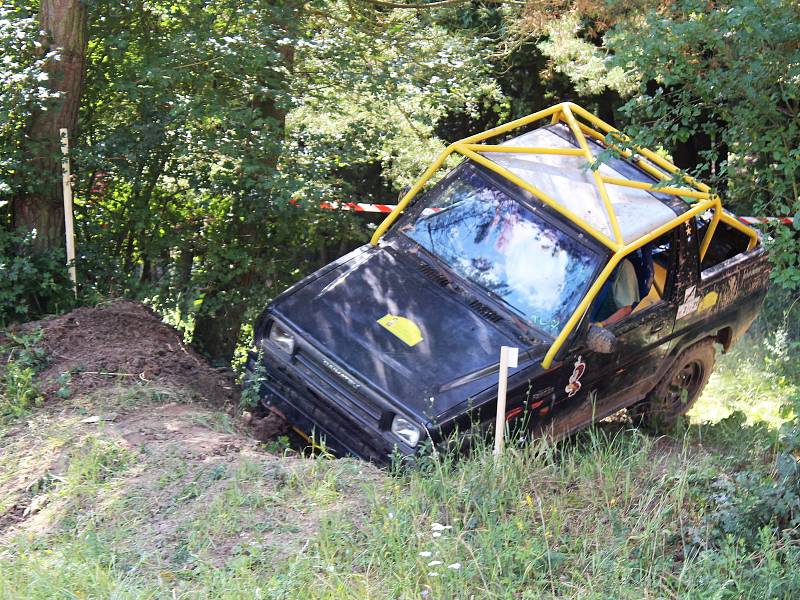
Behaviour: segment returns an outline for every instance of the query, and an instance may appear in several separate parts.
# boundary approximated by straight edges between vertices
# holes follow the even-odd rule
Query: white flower
[[[427,565],[427,566],[432,567],[437,566],[442,564],[442,561],[436,560],[431,560]]]
[[[429,551],[421,551],[420,553],[419,551],[419,556],[424,557],[429,557],[433,554]]]
[[[457,562],[452,564],[451,564],[446,568],[450,569],[457,570],[461,568],[461,564]]]
[[[435,572],[429,572],[428,575],[430,577],[438,577],[439,574]]]
[[[452,526],[447,525],[443,525],[437,522],[433,522],[431,526],[432,531],[436,532],[440,532],[446,530],[452,529]]]
[[[435,538],[441,537],[442,534],[439,532],[433,532],[432,535]]]

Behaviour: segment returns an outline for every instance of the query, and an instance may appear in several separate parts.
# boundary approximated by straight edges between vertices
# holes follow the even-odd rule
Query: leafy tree
[[[372,189],[381,200],[418,173],[443,144],[433,138],[433,129],[441,116],[495,91],[484,67],[485,42],[454,34],[425,15],[327,1],[303,6],[287,2],[147,2],[98,2],[92,8],[85,102],[81,114],[82,137],[76,150],[79,181],[79,222],[85,268],[95,286],[125,294],[147,295],[167,310],[177,308],[182,317],[194,316],[194,344],[224,363],[232,353],[241,325],[272,295],[309,270],[367,237],[350,215],[318,210],[320,200],[339,201]]]
[[[27,161],[31,155],[30,128],[35,116],[45,113],[47,108],[57,104],[61,94],[49,85],[50,69],[58,57],[56,50],[45,48],[45,36],[36,13],[21,3],[0,3],[0,137],[0,327],[13,321],[35,318],[47,313],[70,307],[74,301],[64,265],[63,238],[58,236],[52,248],[42,249],[45,241],[38,232],[25,227],[16,232],[12,226],[11,199],[23,197],[31,180],[25,177]],[[63,223],[60,195],[57,205],[52,208],[59,223]],[[40,179],[48,175],[42,172]]]
[[[125,293],[158,289],[159,297],[199,306],[194,342],[214,358],[230,358],[248,299],[259,292],[275,273],[280,273],[295,246],[287,243],[293,228],[285,216],[293,185],[278,169],[283,137],[285,113],[292,103],[287,81],[292,65],[293,24],[297,21],[297,6],[290,2],[235,3],[190,1],[175,3],[97,2],[90,28],[92,34],[87,75],[87,100],[80,120],[86,134],[78,151],[81,168],[81,232],[91,254],[87,257],[98,284],[113,282]],[[167,287],[152,288],[156,282]]]
[[[10,200],[18,186],[22,183],[16,175],[22,167],[27,128],[34,109],[41,109],[46,102],[57,97],[47,86],[49,76],[45,68],[47,62],[54,59],[57,54],[53,51],[42,53],[41,33],[37,17],[21,4],[4,2],[0,7],[0,46],[3,55],[0,64],[0,208],[5,208],[2,224],[6,226],[10,225]]]
[[[701,2],[684,0],[672,4],[668,10],[616,28],[606,37],[606,45],[614,54],[614,62],[637,78],[639,91],[622,109],[637,125],[637,136],[645,142],[669,147],[702,137],[709,141],[707,149],[699,151],[696,173],[725,191],[726,201],[736,209],[759,215],[794,217],[794,230],[782,227],[773,231],[772,258],[777,267],[774,281],[789,289],[800,290],[800,243],[796,231],[800,229],[800,42],[800,6],[785,0],[733,0],[711,7]]]

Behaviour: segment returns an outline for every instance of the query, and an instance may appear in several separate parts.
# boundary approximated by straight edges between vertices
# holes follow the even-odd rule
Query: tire
[[[630,408],[629,412],[635,424],[656,433],[664,433],[674,429],[681,417],[689,411],[707,384],[714,367],[716,351],[713,340],[705,340],[691,346],[680,354],[653,390],[639,403]]]

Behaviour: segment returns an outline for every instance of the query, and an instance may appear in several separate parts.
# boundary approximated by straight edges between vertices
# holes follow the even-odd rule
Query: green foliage
[[[367,7],[350,9],[344,2],[331,2],[326,13],[312,18],[313,35],[296,52],[297,69],[306,75],[294,79],[299,106],[289,117],[289,130],[293,144],[289,155],[301,160],[304,168],[317,173],[308,181],[328,184],[327,191],[357,199],[373,189],[359,189],[364,182],[354,177],[354,166],[377,164],[385,186],[394,191],[411,184],[446,145],[435,133],[438,123],[452,110],[476,116],[482,103],[500,100],[500,91],[490,76],[489,47],[486,39],[467,29],[448,28],[436,14],[422,12],[371,10]],[[345,27],[341,21],[352,10]]]
[[[761,533],[764,529],[791,538],[795,536],[793,532],[800,524],[800,479],[796,461],[790,454],[780,453],[777,458],[775,478],[770,474],[753,470],[746,470],[730,475],[726,474],[714,479],[712,485],[713,495],[709,498],[710,509],[702,524],[702,545],[714,544],[719,545],[727,541],[735,540],[748,548],[756,547],[760,541]]]
[[[546,36],[539,44],[539,48],[551,61],[550,68],[566,76],[574,85],[577,92],[584,95],[600,94],[608,88],[624,96],[630,95],[636,88],[630,72],[617,65],[612,65],[608,59],[608,49],[599,47],[580,35],[582,29],[580,15],[575,12],[567,12],[562,16],[549,22],[546,27]]]
[[[254,359],[252,371],[244,372],[247,376],[242,383],[242,391],[240,401],[240,408],[245,409],[250,409],[259,405],[261,397],[261,387],[266,380],[267,376],[267,372],[263,360],[263,353],[259,351],[256,359]]]
[[[81,118],[91,133],[75,151],[81,164],[79,226],[86,250],[85,262],[97,284],[127,292],[156,291],[165,303],[188,310],[208,286],[225,284],[258,265],[262,280],[280,280],[292,258],[282,256],[276,260],[258,260],[279,248],[284,255],[301,247],[304,213],[295,211],[298,220],[288,219],[287,204],[294,184],[275,169],[282,142],[281,112],[292,106],[284,81],[287,68],[281,54],[292,41],[288,27],[294,7],[291,3],[259,2],[244,9],[236,4],[183,1],[179,3],[151,3],[144,7],[112,2],[96,2],[92,19],[85,99]],[[237,229],[243,220],[252,225],[246,235]],[[262,285],[250,290],[235,290],[240,294],[263,292]]]
[[[86,84],[80,118],[83,135],[75,149],[78,180],[77,216],[83,273],[98,291],[148,297],[160,310],[173,312],[186,323],[194,312],[236,320],[238,313],[226,317],[224,308],[246,306],[246,320],[270,297],[301,276],[366,239],[365,223],[348,214],[318,210],[320,201],[339,201],[371,194],[381,201],[418,174],[443,145],[434,135],[435,124],[450,110],[471,110],[479,98],[496,94],[485,63],[489,49],[484,40],[450,31],[426,13],[387,11],[330,1],[304,7],[292,2],[229,3],[191,0],[143,5],[100,1],[92,3]]]
[[[62,250],[35,252],[32,247],[36,232],[25,232],[13,233],[0,227],[0,327],[13,322],[33,319],[71,307],[75,302],[71,283],[68,277]]]
[[[30,408],[40,403],[42,399],[38,384],[35,379],[36,375],[46,362],[46,356],[43,349],[38,345],[41,338],[41,331],[26,335],[19,335],[9,334],[11,343],[0,347],[0,355],[2,359],[0,366],[0,421],[10,418],[17,418],[26,414]]]
[[[0,419],[21,417],[32,407],[41,402],[41,396],[37,385],[34,379],[36,372],[33,368],[23,366],[11,361],[2,367],[0,374]]]
[[[731,544],[743,552],[758,552],[766,536],[796,545],[800,520],[800,420],[800,364],[797,353],[796,330],[797,324],[791,317],[797,305],[785,290],[773,289],[768,297],[764,313],[729,355],[723,357],[703,397],[692,412],[694,418],[717,421],[712,425],[705,425],[692,432],[704,444],[713,446],[715,450],[734,456],[742,465],[733,471],[696,473],[693,477],[696,497],[705,507],[701,523],[688,529],[688,539],[697,551],[722,548]],[[719,421],[720,414],[726,409],[735,411]]]
[[[639,92],[622,109],[639,127],[634,128],[638,139],[649,145],[671,148],[676,144],[699,144],[699,163],[693,174],[713,183],[733,209],[751,214],[794,218],[794,230],[782,226],[774,231],[771,242],[775,282],[788,289],[800,289],[797,230],[800,226],[800,48],[796,42],[800,35],[800,11],[796,2],[784,0],[735,0],[718,9],[694,0],[682,0],[640,20],[628,20],[606,35],[606,45],[614,52],[614,63],[634,75],[640,83]]]

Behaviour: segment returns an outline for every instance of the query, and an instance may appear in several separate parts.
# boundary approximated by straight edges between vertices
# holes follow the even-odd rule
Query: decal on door
[[[719,296],[716,291],[711,291],[704,296],[699,305],[698,310],[700,312],[707,310],[716,305]]]
[[[680,319],[696,312],[702,312],[716,306],[719,296],[716,291],[710,291],[701,298],[696,289],[696,286],[690,286],[685,292],[684,299],[677,311],[676,319]]]
[[[411,320],[401,316],[397,316],[388,314],[377,320],[378,323],[409,346],[413,347],[424,339],[418,326]]]
[[[696,286],[693,285],[686,289],[683,301],[678,308],[676,318],[680,319],[696,311],[700,302],[700,298],[696,293]]]
[[[573,396],[581,389],[581,384],[580,379],[584,372],[587,365],[582,360],[582,356],[579,355],[574,365],[574,368],[564,392],[566,392],[569,398]]]

